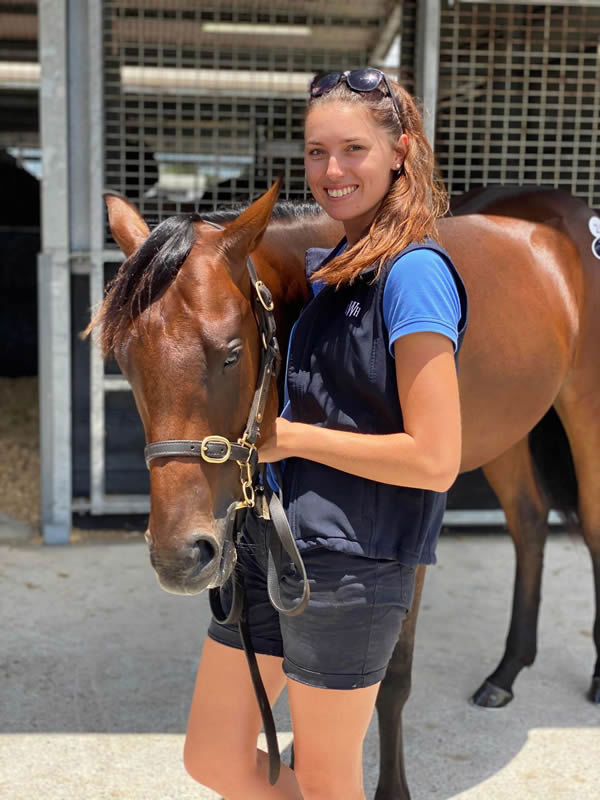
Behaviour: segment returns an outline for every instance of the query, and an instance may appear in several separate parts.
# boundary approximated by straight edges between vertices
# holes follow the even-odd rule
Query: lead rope
[[[238,628],[249,668],[255,694],[261,715],[266,739],[269,759],[269,784],[274,785],[280,776],[281,761],[279,747],[272,711],[260,673],[254,649],[252,643],[250,630],[247,617],[247,599],[242,575],[240,575],[241,610]]]
[[[279,497],[273,492],[268,499],[269,516],[271,525],[268,538],[268,571],[267,584],[270,601],[281,614],[295,615],[301,613],[309,602],[309,587],[304,566],[298,551]],[[268,778],[271,785],[276,783],[280,775],[281,759],[273,715],[258,666],[247,616],[247,600],[243,576],[237,564],[232,579],[232,599],[229,613],[224,611],[219,588],[209,589],[209,599],[212,612],[216,620],[222,624],[237,624],[247,662],[265,733],[269,762]],[[254,450],[263,418],[270,380],[277,375],[281,360],[281,355],[275,333],[272,298],[268,289],[258,278],[251,257],[247,263],[250,279],[256,291],[258,323],[263,348],[257,388],[250,411],[246,430],[239,443]],[[256,462],[252,466],[248,460],[243,464],[239,461],[244,498],[232,515],[232,523],[228,530],[236,545],[244,522],[237,524],[248,513],[255,513],[255,496]],[[303,592],[301,598],[290,607],[285,606],[281,598],[279,578],[281,572],[283,549],[303,576]],[[263,488],[267,489],[263,468],[261,472]]]
[[[224,612],[220,588],[209,589],[209,601],[212,613],[216,620],[221,624],[227,625],[236,624],[242,643],[248,665],[252,683],[261,716],[266,739],[269,762],[269,769],[268,778],[271,785],[275,784],[279,778],[281,766],[281,760],[275,724],[272,712],[258,665],[254,648],[252,642],[250,629],[247,616],[247,599],[242,571],[237,563],[231,579],[232,589],[231,605],[228,612]],[[238,518],[240,512],[235,512],[232,516],[235,524],[231,527],[236,527],[235,522]],[[239,530],[234,536],[234,541],[239,535]]]
[[[270,527],[268,538],[268,567],[267,584],[270,601],[279,612],[293,617],[303,612],[309,602],[310,590],[304,565],[300,556],[279,496],[267,489]],[[269,761],[269,783],[274,786],[280,776],[281,760],[275,725],[270,705],[258,666],[247,617],[247,600],[242,572],[237,564],[231,579],[231,604],[228,611],[224,611],[220,588],[209,589],[209,602],[214,617],[221,624],[229,625],[237,624],[238,629],[248,664],[253,687],[259,708],[266,738]],[[299,574],[303,589],[302,594],[292,605],[286,606],[281,599],[280,576],[283,564],[283,551],[285,551]],[[248,512],[238,511],[232,514],[227,533],[237,542],[247,513],[255,513],[250,509]],[[282,481],[278,473],[279,486]]]

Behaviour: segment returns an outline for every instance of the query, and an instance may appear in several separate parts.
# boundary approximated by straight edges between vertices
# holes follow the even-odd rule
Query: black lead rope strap
[[[219,623],[225,625],[237,624],[241,617],[244,591],[239,568],[237,560],[230,580],[231,584],[231,600],[228,610],[225,610],[222,599],[222,587],[218,587],[209,589],[209,602],[212,614]],[[224,537],[232,539],[235,544],[241,530],[245,516],[244,511],[234,511],[230,516]]]
[[[259,670],[255,652],[252,644],[250,630],[247,618],[247,607],[246,594],[243,584],[243,577],[240,576],[241,592],[241,611],[238,628],[251,675],[254,690],[263,723],[269,758],[269,784],[274,785],[280,776],[281,761],[275,725],[270,705]]]
[[[268,490],[269,496],[268,502],[270,517],[268,540],[268,566],[267,583],[269,598],[276,610],[285,615],[294,616],[303,612],[309,602],[310,590],[304,565],[299,553],[280,499],[277,494]],[[244,651],[246,655],[254,691],[257,699],[266,739],[269,759],[269,781],[273,786],[279,778],[281,761],[274,720],[257,662],[247,617],[247,602],[243,575],[237,564],[231,578],[231,599],[229,608],[225,611],[222,595],[222,587],[209,589],[210,608],[217,622],[228,625],[237,624]],[[290,605],[286,605],[281,598],[280,576],[285,565],[284,551],[299,574],[302,587],[302,595]],[[227,533],[236,540],[243,523],[241,511],[233,514]]]
[[[270,602],[279,613],[288,616],[295,616],[301,614],[307,606],[310,598],[310,588],[304,564],[299,552],[280,499],[277,494],[269,491],[268,507],[270,515],[269,530],[267,540],[268,559],[267,578],[267,586]],[[241,606],[239,595],[243,587],[243,582],[239,578],[239,568],[235,568],[231,578],[231,599],[229,610],[225,610],[221,596],[222,587],[216,587],[209,590],[210,605],[216,620],[223,625],[238,623]],[[298,574],[302,591],[301,595],[290,604],[286,604],[281,597],[281,576],[286,565],[292,563]],[[238,524],[242,513],[237,511],[231,516],[226,536],[236,542],[244,523]]]
[[[209,589],[209,598],[211,610],[216,620],[221,624],[237,624],[238,630],[248,665],[254,691],[258,705],[266,738],[269,763],[269,781],[271,785],[275,784],[279,777],[281,765],[281,759],[273,715],[258,665],[254,648],[252,642],[250,629],[247,616],[247,600],[243,576],[237,564],[232,577],[232,597],[229,611],[224,610],[221,598],[221,592],[219,588]]]
[[[287,616],[295,616],[301,614],[308,604],[310,595],[310,588],[305,568],[292,533],[279,496],[273,492],[268,502],[271,524],[268,540],[268,561],[267,586],[270,602],[277,611]],[[281,574],[285,562],[284,551],[299,575],[302,587],[302,595],[291,605],[286,605],[283,601],[281,595]]]
[[[254,648],[252,642],[250,629],[247,616],[247,600],[242,571],[236,566],[232,578],[232,594],[231,605],[228,611],[223,610],[220,589],[209,589],[209,598],[212,614],[220,624],[237,624],[238,630],[248,665],[255,695],[257,700],[267,743],[269,762],[269,781],[271,785],[275,784],[280,776],[281,760],[275,725],[272,712],[258,665]]]

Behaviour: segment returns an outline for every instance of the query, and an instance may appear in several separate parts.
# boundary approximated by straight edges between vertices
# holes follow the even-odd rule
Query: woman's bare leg
[[[294,772],[282,764],[280,777],[275,787],[268,783],[268,757],[263,751],[257,750],[256,743],[261,727],[261,719],[244,652],[206,639],[199,668],[188,723],[184,752],[184,763],[187,771],[194,779],[220,793],[230,800],[302,800]],[[257,659],[269,702],[273,705],[285,685],[285,676],[282,671],[282,659],[258,654]]]
[[[362,765],[363,755],[363,743],[373,712],[379,684],[360,689],[346,690],[330,690],[311,687],[288,679],[288,693],[294,736],[295,774],[304,800],[365,800]]]

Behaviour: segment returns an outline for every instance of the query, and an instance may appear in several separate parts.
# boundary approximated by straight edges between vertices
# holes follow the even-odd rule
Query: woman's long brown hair
[[[354,281],[363,270],[375,267],[377,279],[386,262],[412,243],[421,242],[427,237],[435,238],[437,234],[437,220],[448,211],[448,199],[445,187],[437,171],[432,150],[424,132],[422,117],[413,98],[402,86],[390,80],[401,115],[400,121],[387,92],[377,90],[367,93],[356,93],[341,82],[332,91],[309,101],[306,116],[312,109],[330,102],[360,104],[369,109],[376,124],[387,131],[394,145],[404,132],[408,137],[408,147],[402,168],[394,178],[369,228],[358,241],[315,273],[311,279],[339,286]]]

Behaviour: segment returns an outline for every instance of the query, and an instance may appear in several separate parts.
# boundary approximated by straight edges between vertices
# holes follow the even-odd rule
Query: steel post
[[[432,147],[435,148],[435,131],[438,94],[440,47],[441,0],[420,0],[417,4],[416,49],[416,93],[423,103],[425,133]]]
[[[90,2],[88,16],[89,89],[88,94],[89,156],[88,163],[90,230],[90,248],[91,256],[89,284],[91,309],[96,308],[103,299],[104,291],[104,214],[102,193],[104,180],[103,123],[103,78],[102,29],[102,3]],[[105,514],[105,413],[104,362],[97,341],[99,331],[95,331],[92,338],[90,353],[90,486],[91,514]]]
[[[68,119],[67,8],[66,0],[39,0],[39,47],[41,71],[40,90],[40,127],[43,157],[42,202],[42,251],[38,259],[38,307],[41,486],[41,526],[44,542],[48,544],[68,543],[71,525],[72,470],[71,459],[71,352],[69,238],[69,174],[68,143],[64,121]]]

